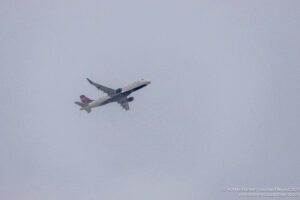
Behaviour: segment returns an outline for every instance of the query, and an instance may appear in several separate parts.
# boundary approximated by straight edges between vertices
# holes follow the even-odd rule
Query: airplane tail
[[[88,107],[89,102],[90,103],[94,101],[92,100],[87,97],[83,95],[80,96],[81,102],[76,101],[75,104],[76,104],[81,107],[80,110],[84,110],[88,113],[92,112],[91,111],[91,109],[92,108]]]
[[[85,104],[87,104],[92,102],[94,101],[90,99],[84,95],[80,95],[81,102]]]
[[[89,107],[81,107],[80,110],[84,110],[88,113],[92,112],[91,111],[91,108]]]
[[[91,112],[91,108],[87,106],[89,105],[84,103],[78,102],[76,102],[74,103],[81,107],[80,110],[84,110],[89,113]]]

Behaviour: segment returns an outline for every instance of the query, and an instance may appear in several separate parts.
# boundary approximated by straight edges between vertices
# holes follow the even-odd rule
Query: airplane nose
[[[151,81],[147,81],[147,85],[151,83]]]

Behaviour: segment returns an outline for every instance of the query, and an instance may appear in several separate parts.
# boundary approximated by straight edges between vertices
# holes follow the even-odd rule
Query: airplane
[[[151,82],[152,81],[145,80],[143,79],[130,84],[127,86],[123,88],[113,89],[99,84],[92,81],[88,78],[87,77],[88,82],[93,85],[98,89],[107,94],[107,96],[102,97],[96,100],[92,100],[87,97],[84,95],[80,95],[81,102],[76,101],[75,104],[79,105],[81,107],[80,110],[84,110],[88,113],[90,113],[92,108],[98,107],[109,103],[115,102],[119,103],[122,107],[124,109],[127,111],[129,110],[129,105],[128,103],[133,101],[135,97],[128,97],[131,93],[136,91],[150,84]]]

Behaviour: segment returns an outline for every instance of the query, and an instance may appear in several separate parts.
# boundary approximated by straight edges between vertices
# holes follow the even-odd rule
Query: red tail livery
[[[82,103],[87,104],[92,102],[94,101],[90,99],[84,95],[81,95],[80,98]]]

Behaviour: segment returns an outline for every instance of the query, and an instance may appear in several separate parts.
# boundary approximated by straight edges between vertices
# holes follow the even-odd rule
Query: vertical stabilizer
[[[80,95],[81,102],[87,104],[88,104],[94,101],[90,99],[84,95]]]

